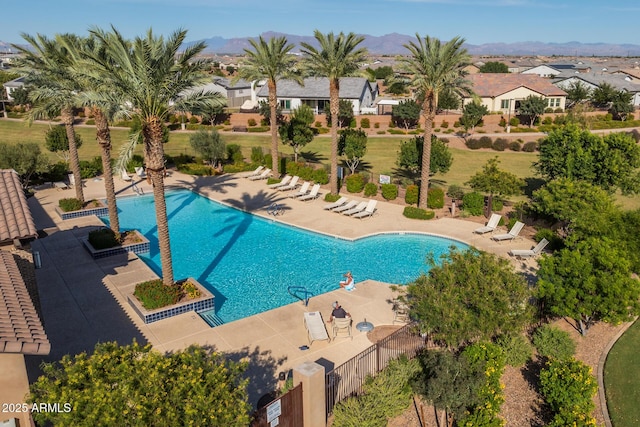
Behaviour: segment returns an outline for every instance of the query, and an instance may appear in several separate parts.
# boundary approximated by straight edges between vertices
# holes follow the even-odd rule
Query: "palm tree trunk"
[[[278,140],[277,107],[277,95],[276,91],[277,89],[275,80],[269,80],[268,83],[270,113],[271,146],[272,164],[272,169],[274,176],[278,175],[279,168],[278,147]]]
[[[163,129],[161,120],[157,117],[151,117],[143,125],[143,135],[145,160],[147,167],[147,174],[150,176],[153,187],[157,228],[162,269],[162,280],[165,285],[170,286],[174,284],[171,250],[170,246],[169,231],[164,190],[164,152],[162,139],[163,135]]]
[[[70,156],[69,161],[69,165],[74,178],[75,184],[74,186],[76,194],[76,198],[84,204],[85,200],[84,199],[78,153],[77,148],[73,123],[74,119],[73,115],[73,111],[71,107],[64,107],[61,112],[61,117],[64,124],[69,144],[69,152]]]
[[[425,125],[423,149],[422,160],[421,177],[419,197],[418,208],[427,209],[427,200],[430,176],[430,165],[431,149],[432,145],[431,140],[433,133],[433,123],[435,119],[436,106],[437,106],[436,98],[434,94],[426,94],[423,106],[423,116],[425,120]]]
[[[331,176],[330,187],[331,194],[338,194],[338,167],[337,163],[338,155],[338,126],[339,104],[339,79],[331,79],[329,88],[330,100],[331,124],[331,167],[330,172]]]
[[[101,148],[101,153],[105,190],[109,216],[110,228],[118,235],[120,230],[119,221],[119,217],[117,211],[116,199],[111,161],[111,145],[110,132],[107,119],[101,109],[95,107],[93,110],[96,126],[96,133],[97,141]]]

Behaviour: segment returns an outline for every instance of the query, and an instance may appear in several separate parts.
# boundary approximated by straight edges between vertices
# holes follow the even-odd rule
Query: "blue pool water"
[[[194,277],[215,294],[216,315],[226,323],[298,301],[286,291],[289,286],[303,286],[316,295],[336,289],[343,273],[351,270],[356,283],[368,279],[401,284],[412,281],[422,272],[429,271],[425,261],[430,252],[437,256],[448,251],[450,246],[465,247],[465,245],[451,240],[418,234],[392,235],[380,235],[352,241],[348,241],[283,225],[222,205],[188,190],[179,190],[166,193],[174,274],[175,278]],[[149,195],[118,200],[121,228],[140,230],[151,243],[151,252],[140,256],[157,274],[161,274],[153,198]],[[327,221],[336,214],[327,212]],[[354,220],[354,228],[360,220]]]

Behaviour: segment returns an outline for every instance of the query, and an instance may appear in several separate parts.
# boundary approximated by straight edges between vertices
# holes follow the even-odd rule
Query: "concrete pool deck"
[[[115,340],[124,345],[133,340],[151,344],[160,351],[175,351],[193,344],[208,346],[229,354],[233,359],[249,359],[250,401],[255,404],[261,395],[275,388],[278,372],[285,371],[307,361],[316,361],[328,367],[337,366],[371,345],[365,334],[353,329],[353,339],[339,338],[332,342],[316,341],[305,351],[299,348],[308,344],[302,313],[306,311],[320,311],[326,321],[331,311],[331,302],[338,300],[352,315],[355,324],[365,319],[376,326],[393,324],[391,302],[395,295],[388,284],[368,280],[358,283],[356,292],[338,290],[312,297],[307,308],[299,302],[213,328],[192,312],[146,325],[141,321],[126,301],[126,295],[137,283],[157,276],[133,254],[93,260],[82,246],[81,240],[89,231],[102,224],[95,216],[62,221],[54,211],[59,199],[76,195],[73,190],[42,188],[28,201],[38,229],[45,230],[48,236],[32,242],[32,250],[40,252],[43,266],[36,273],[46,331],[52,346],[52,353],[45,358],[31,356],[25,357],[31,382],[39,372],[37,365],[43,361],[59,360],[63,355],[91,351],[97,342]],[[441,218],[430,221],[411,220],[402,216],[402,205],[379,202],[377,214],[368,219],[359,220],[323,210],[324,201],[302,202],[290,199],[281,193],[266,188],[265,181],[250,181],[233,174],[216,177],[194,177],[174,172],[166,181],[167,185],[188,188],[217,201],[269,218],[265,209],[273,203],[282,204],[286,212],[274,220],[345,238],[356,238],[379,232],[421,232],[453,238],[483,250],[503,255],[511,248],[531,248],[534,243],[526,239],[508,243],[493,242],[488,235],[481,236],[472,234],[478,223],[451,218]],[[104,197],[103,180],[87,180],[84,190],[86,200]],[[130,184],[115,178],[118,195],[136,195]],[[137,184],[148,195],[153,190],[145,181]],[[532,264],[514,263],[520,269],[530,269]],[[379,262],[391,255],[382,250]]]

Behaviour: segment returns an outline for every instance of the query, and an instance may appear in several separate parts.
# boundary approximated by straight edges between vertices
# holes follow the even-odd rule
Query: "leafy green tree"
[[[354,117],[353,106],[352,102],[348,100],[339,100],[338,125],[339,128],[343,128],[349,126]],[[329,126],[331,126],[332,122],[332,117],[330,109],[329,111],[326,111],[326,119]]]
[[[531,293],[523,277],[516,273],[508,260],[495,255],[473,249],[461,251],[452,248],[449,254],[443,255],[441,265],[437,265],[434,259],[428,259],[430,269],[428,275],[422,275],[407,286],[405,298],[410,309],[411,317],[417,319],[421,330],[431,335],[434,340],[441,342],[450,348],[456,349],[466,344],[480,340],[489,340],[501,334],[521,330],[530,318],[530,307],[527,303]]]
[[[383,66],[373,69],[371,67],[367,68],[367,73],[371,74],[373,76],[373,80],[384,79],[394,74],[394,69],[390,66]]]
[[[216,129],[210,130],[199,130],[195,133],[191,135],[189,140],[192,148],[204,158],[208,161],[211,166],[215,167],[218,165],[218,161],[224,159],[226,151],[226,144]]]
[[[361,160],[367,152],[367,133],[360,129],[346,129],[340,132],[339,146],[338,148],[339,154],[345,157],[345,161],[351,172],[351,174],[354,174]]]
[[[468,53],[463,47],[464,39],[455,37],[443,45],[439,39],[427,36],[423,39],[416,33],[416,42],[413,41],[405,45],[410,55],[401,59],[403,70],[412,76],[410,82],[420,101],[425,125],[420,187],[420,193],[418,207],[427,209],[427,194],[429,186],[429,178],[431,154],[431,147],[434,124],[440,93],[447,89],[451,90],[457,93],[471,93],[469,82],[465,79],[466,73],[465,68],[471,59]]]
[[[339,117],[339,98],[340,78],[362,74],[359,69],[367,54],[367,49],[358,46],[364,41],[364,36],[358,36],[353,33],[345,34],[341,32],[337,36],[332,32],[325,34],[316,29],[313,34],[320,48],[301,42],[301,51],[305,56],[303,60],[303,66],[310,75],[327,77],[329,81],[330,111],[332,117]],[[338,163],[338,121],[331,121],[331,153],[330,188],[331,194],[338,194],[338,176],[337,171]]]
[[[65,355],[60,362],[43,364],[43,375],[30,386],[29,403],[46,402],[68,402],[71,406],[70,411],[48,412],[34,412],[33,417],[39,424],[49,422],[55,425],[93,426],[102,425],[143,426],[210,425],[223,426],[248,426],[249,420],[246,388],[247,380],[241,377],[246,368],[246,362],[235,363],[218,354],[196,346],[165,355],[153,350],[150,345],[142,346],[135,342],[131,345],[121,346],[114,342],[98,343],[92,355],[82,353],[73,357]]]
[[[567,101],[569,101],[568,107],[571,108],[576,105],[581,104],[589,100],[591,93],[590,89],[586,85],[579,81],[572,81],[569,86],[563,89],[567,94]]]
[[[498,168],[500,162],[497,156],[489,159],[483,167],[483,171],[475,173],[466,184],[476,191],[487,193],[489,196],[488,206],[489,212],[493,204],[493,195],[508,196],[521,194],[524,186],[524,181],[511,173]]]
[[[595,107],[600,108],[605,108],[609,107],[610,103],[614,100],[617,92],[613,86],[607,83],[602,83],[595,88],[591,92],[590,100]]]
[[[437,109],[439,112],[444,110],[446,112],[450,110],[456,110],[460,107],[461,99],[454,91],[445,88],[441,93],[438,100],[438,104]]]
[[[274,37],[266,41],[261,35],[258,40],[249,39],[252,49],[245,49],[245,59],[243,66],[239,68],[237,77],[231,81],[237,82],[240,77],[249,81],[266,79],[268,90],[268,103],[270,111],[269,122],[271,130],[271,140],[272,170],[276,173],[279,169],[278,142],[278,119],[277,106],[277,81],[281,79],[292,79],[300,83],[303,81],[295,67],[296,58],[288,53],[295,47],[287,41],[286,37]]]
[[[45,146],[47,149],[55,154],[66,162],[69,162],[70,154],[69,155],[70,148],[68,136],[66,129],[62,126],[53,126],[45,133]],[[75,147],[78,148],[82,145],[82,138],[74,132]]]
[[[423,136],[415,136],[409,140],[402,142],[398,153],[397,164],[399,167],[407,171],[417,179],[421,173],[424,138]],[[446,173],[449,169],[452,163],[453,159],[452,155],[446,143],[433,135],[432,136],[430,167],[430,176],[439,173]]]
[[[0,169],[14,169],[20,177],[24,189],[27,189],[31,178],[35,173],[45,172],[48,166],[48,161],[46,156],[41,152],[40,145],[35,143],[20,143],[14,144],[0,143]]]
[[[28,86],[22,86],[12,91],[11,95],[13,99],[13,103],[16,105],[28,106],[30,105],[29,96],[29,91]]]
[[[634,113],[633,98],[633,94],[629,92],[625,91],[617,91],[612,101],[609,109],[609,113],[611,113],[614,119],[624,121],[627,119],[628,115]]]
[[[307,105],[303,104],[292,111],[290,120],[279,126],[279,131],[282,142],[293,147],[294,151],[294,159],[297,163],[300,149],[312,141],[315,136],[315,132],[311,125],[315,119],[313,110]]]
[[[501,62],[495,61],[489,61],[483,65],[478,69],[482,73],[510,73],[507,65]]]
[[[542,97],[531,95],[524,99],[520,101],[519,113],[521,116],[525,116],[529,118],[529,126],[532,127],[539,116],[543,114],[545,110],[547,105],[547,101]]]
[[[462,110],[462,115],[459,120],[465,129],[467,133],[469,129],[473,130],[483,119],[484,116],[489,114],[489,111],[487,107],[476,100],[470,103],[465,105]]]
[[[435,408],[444,414],[438,417],[443,420],[446,426],[454,425],[455,419],[460,418],[464,415],[467,408],[481,403],[479,399],[479,392],[484,382],[484,365],[479,369],[474,368],[464,353],[457,355],[448,351],[431,350],[423,353],[419,357],[421,369],[413,383],[413,389],[427,400],[433,403]],[[438,425],[442,425],[438,419]]]
[[[625,194],[631,194],[640,192],[640,147],[630,135],[625,133],[613,133],[602,137],[580,128],[572,124],[550,132],[548,136],[541,141],[539,147],[540,155],[535,167],[542,176],[550,180],[563,177],[571,179],[587,181],[599,186],[608,191],[614,191],[618,188]]]
[[[271,110],[268,101],[260,101],[258,104],[258,113],[262,116],[265,123],[270,126],[271,120]],[[283,115],[281,106],[277,104],[276,111],[276,122],[279,127],[282,124],[286,121],[285,116]]]
[[[615,323],[629,320],[638,313],[640,293],[640,282],[631,276],[630,262],[620,250],[620,246],[607,238],[596,236],[581,241],[571,248],[565,248],[551,256],[544,256],[539,263],[537,297],[543,301],[545,309],[552,315],[567,317],[575,320],[577,330],[585,336],[591,325],[598,321],[602,321]]]
[[[204,122],[209,122],[212,127],[216,125],[217,123],[221,121],[221,117],[225,117],[225,105],[221,104],[216,104],[208,106],[203,110],[198,113],[202,116]]]
[[[415,127],[419,124],[420,112],[420,105],[412,99],[407,99],[392,107],[392,121],[398,126],[404,127],[407,130]]]

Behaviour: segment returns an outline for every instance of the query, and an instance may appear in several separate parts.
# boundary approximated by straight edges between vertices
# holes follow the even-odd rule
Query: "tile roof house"
[[[636,79],[626,74],[588,73],[581,73],[577,74],[561,74],[554,79],[554,84],[562,89],[568,88],[571,84],[579,82],[590,90],[594,89],[604,83],[608,84],[618,91],[624,91],[633,94],[632,103],[635,107],[640,107],[640,79]]]
[[[309,105],[316,114],[321,114],[329,108],[329,79],[324,77],[304,78],[304,87],[291,80],[281,80],[277,82],[277,97],[282,109],[286,113],[303,104]],[[370,83],[366,78],[358,77],[345,77],[340,79],[339,98],[352,101],[354,114],[360,114],[361,110],[371,108],[377,95],[377,85]],[[259,101],[267,101],[269,92],[266,85],[259,90],[257,95]]]
[[[17,173],[13,170],[0,170],[0,245],[12,242],[16,240],[37,237],[37,230],[27,203],[20,179]]]
[[[482,104],[486,106],[490,112],[516,113],[519,106],[520,101],[531,95],[541,97],[547,100],[547,107],[564,109],[566,101],[566,92],[554,85],[550,81],[535,74],[491,73],[480,73],[467,76],[475,93],[480,99]],[[473,96],[463,97],[463,103],[467,104],[473,101]]]

